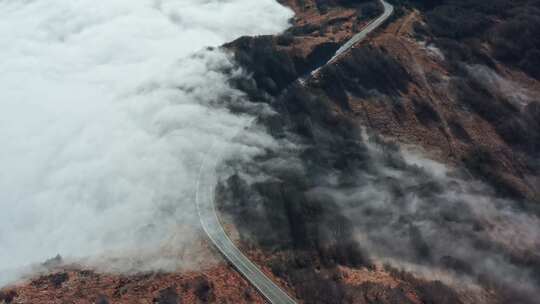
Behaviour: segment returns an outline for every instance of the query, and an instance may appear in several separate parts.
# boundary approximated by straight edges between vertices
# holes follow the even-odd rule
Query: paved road
[[[211,153],[207,153],[201,165],[196,187],[196,204],[200,221],[205,232],[209,238],[217,248],[236,269],[272,304],[295,304],[296,302],[284,291],[269,278],[234,245],[223,228],[218,217],[214,202],[215,194],[215,187],[217,183],[216,168],[221,158],[212,155],[223,155],[224,143],[214,145],[211,149]],[[384,7],[384,13],[378,18],[367,25],[361,32],[356,35],[338,50],[333,58],[328,61],[325,65],[331,63],[342,54],[349,50],[352,46],[361,41],[371,32],[381,25],[393,13],[393,7],[383,0],[380,0]],[[316,73],[320,68],[311,73]]]
[[[354,36],[337,50],[333,57],[325,64],[319,67],[310,73],[310,76],[315,76],[319,72],[321,68],[333,62],[343,54],[353,47],[355,45],[365,39],[367,36],[369,34],[380,26],[393,14],[394,8],[392,5],[383,0],[379,0],[383,6],[384,10],[383,14],[376,19],[367,24],[362,30]],[[303,80],[302,83],[306,80]]]
[[[224,230],[217,215],[214,202],[215,190],[217,179],[215,170],[220,160],[218,157],[212,159],[212,155],[222,155],[225,144],[221,144],[212,146],[212,153],[207,153],[206,158],[203,162],[200,169],[197,184],[196,200],[198,212],[203,229],[213,243],[218,249],[227,259],[269,302],[275,304],[292,304],[297,303],[293,299],[270,279],[235,246]]]

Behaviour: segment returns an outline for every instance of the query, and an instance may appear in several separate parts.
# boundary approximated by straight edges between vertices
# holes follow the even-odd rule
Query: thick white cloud
[[[0,285],[14,278],[7,271],[39,262],[58,254],[75,258],[97,256],[111,251],[138,252],[162,246],[173,239],[175,244],[190,240],[189,236],[181,237],[178,226],[194,224],[192,197],[200,160],[214,140],[227,138],[252,118],[246,116],[236,116],[210,105],[223,96],[239,94],[226,85],[226,76],[216,70],[233,67],[226,55],[218,51],[200,51],[207,46],[216,46],[240,36],[275,33],[286,28],[291,13],[273,0],[72,0],[26,1],[6,0],[0,2],[0,246]],[[260,144],[270,140],[261,136],[255,140]]]

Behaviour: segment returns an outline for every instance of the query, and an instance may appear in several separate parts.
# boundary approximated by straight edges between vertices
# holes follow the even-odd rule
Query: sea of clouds
[[[17,278],[23,269],[59,254],[73,260],[116,254],[126,257],[144,256],[147,251],[152,258],[130,267],[159,268],[160,248],[179,248],[193,241],[194,229],[184,228],[197,225],[193,197],[201,160],[215,141],[230,138],[252,119],[250,115],[231,114],[220,100],[243,102],[243,96],[226,84],[231,74],[241,73],[222,50],[205,48],[218,45],[244,35],[272,34],[284,30],[292,13],[273,0],[113,0],[101,1],[83,0],[63,1],[5,0],[0,2],[0,202],[0,287]],[[248,155],[257,155],[259,146],[274,144],[265,134],[253,130],[252,143],[236,144]]]

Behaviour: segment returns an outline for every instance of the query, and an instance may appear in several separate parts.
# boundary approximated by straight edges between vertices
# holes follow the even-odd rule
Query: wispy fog
[[[316,197],[327,197],[338,204],[354,226],[357,240],[374,260],[408,270],[427,278],[441,280],[457,287],[463,287],[471,282],[487,285],[501,293],[502,297],[537,297],[540,293],[538,287],[538,265],[536,253],[540,247],[540,218],[519,208],[519,202],[509,200],[498,197],[493,189],[461,172],[425,157],[418,151],[410,151],[405,147],[389,146],[376,137],[365,141],[371,164],[369,170],[357,172],[355,186],[339,186],[334,183],[336,176],[329,176],[324,186],[314,188],[307,194]]]
[[[504,97],[514,105],[520,108],[525,106],[534,100],[534,93],[531,92],[518,83],[504,78],[491,68],[481,65],[472,65],[465,67],[468,73],[486,89],[494,94]]]
[[[243,102],[243,97],[227,85],[228,77],[240,73],[221,50],[205,50],[205,46],[217,46],[242,35],[270,34],[286,29],[291,12],[272,0],[185,0],[31,1],[7,0],[0,2],[0,148],[0,286],[14,279],[15,270],[60,254],[71,259],[95,257],[111,253],[132,258],[148,256],[154,262],[178,248],[191,247],[196,223],[193,203],[194,185],[201,159],[213,141],[227,139],[252,118],[247,115],[233,115],[223,106],[225,102]],[[263,134],[257,133],[244,139],[254,155],[258,146],[272,143]],[[143,257],[141,268],[171,266],[170,262],[146,264]],[[185,266],[192,262],[184,259],[171,264],[175,267]]]

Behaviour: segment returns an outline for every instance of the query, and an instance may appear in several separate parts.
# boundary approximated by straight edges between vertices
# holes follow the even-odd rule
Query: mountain
[[[396,11],[385,24],[335,60],[327,64],[339,47],[384,10],[378,1],[281,0],[296,13],[290,28],[278,36],[243,37],[222,46],[246,73],[230,75],[230,83],[254,104],[269,109],[258,117],[255,127],[266,131],[280,146],[253,159],[224,164],[232,174],[223,177],[217,187],[216,202],[228,233],[247,256],[300,303],[535,303],[540,293],[540,206],[540,64],[540,2],[532,0],[507,1],[457,0],[425,1],[392,1]],[[130,275],[105,274],[75,266],[55,265],[49,273],[21,285],[5,288],[0,294],[0,300],[9,303],[45,302],[52,303],[264,303],[263,299],[250,284],[224,262],[200,272],[134,274]],[[231,105],[230,112],[251,111],[243,105]],[[213,250],[210,244],[203,240],[206,250]]]

